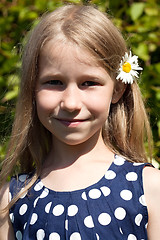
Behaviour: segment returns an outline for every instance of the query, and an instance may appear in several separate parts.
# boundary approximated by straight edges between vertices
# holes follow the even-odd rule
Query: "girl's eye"
[[[50,80],[46,82],[48,83],[46,84],[51,85],[62,85],[63,83],[59,80]]]
[[[96,86],[101,85],[97,82],[93,81],[86,81],[81,85],[84,86]]]

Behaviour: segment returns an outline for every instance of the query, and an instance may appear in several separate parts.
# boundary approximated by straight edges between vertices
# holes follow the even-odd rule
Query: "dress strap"
[[[11,178],[9,190],[11,199],[20,192],[22,188],[24,188],[27,183],[28,178],[29,180],[29,175],[27,174],[20,174],[16,176],[14,176]]]

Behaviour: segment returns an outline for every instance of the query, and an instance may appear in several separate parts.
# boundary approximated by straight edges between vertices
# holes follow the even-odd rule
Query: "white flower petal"
[[[132,56],[130,59],[130,62],[133,63],[138,64],[138,56],[134,56],[136,55]]]
[[[138,77],[138,72],[133,70],[131,70],[130,73],[130,75],[137,77]]]

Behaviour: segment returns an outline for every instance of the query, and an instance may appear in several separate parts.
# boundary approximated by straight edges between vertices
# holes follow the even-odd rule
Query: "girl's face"
[[[36,99],[37,111],[39,119],[46,129],[47,129],[52,133],[53,139],[57,139],[62,142],[71,145],[81,144],[95,136],[101,137],[101,130],[108,116],[114,87],[114,82],[103,68],[97,65],[90,54],[77,46],[69,44],[60,43],[55,45],[52,41],[49,41],[41,51],[39,62],[39,75],[36,88]]]

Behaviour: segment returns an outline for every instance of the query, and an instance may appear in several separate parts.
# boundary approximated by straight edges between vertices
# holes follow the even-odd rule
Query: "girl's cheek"
[[[105,104],[103,103],[101,104],[92,104],[92,106],[88,107],[88,109],[92,114],[93,115],[96,117],[100,117],[101,116],[103,118],[107,119],[110,111],[110,103]]]
[[[45,92],[39,92],[36,97],[36,101],[38,105],[44,107],[44,108],[51,107],[57,104],[59,100],[58,99],[55,94],[52,93],[52,94],[48,92],[49,93]]]
[[[97,99],[97,97],[90,99],[88,97],[87,103],[88,107],[94,111],[96,111],[100,112],[104,110],[105,109],[111,108],[110,107],[112,99],[112,96],[108,98],[109,97],[105,97],[99,96]]]

